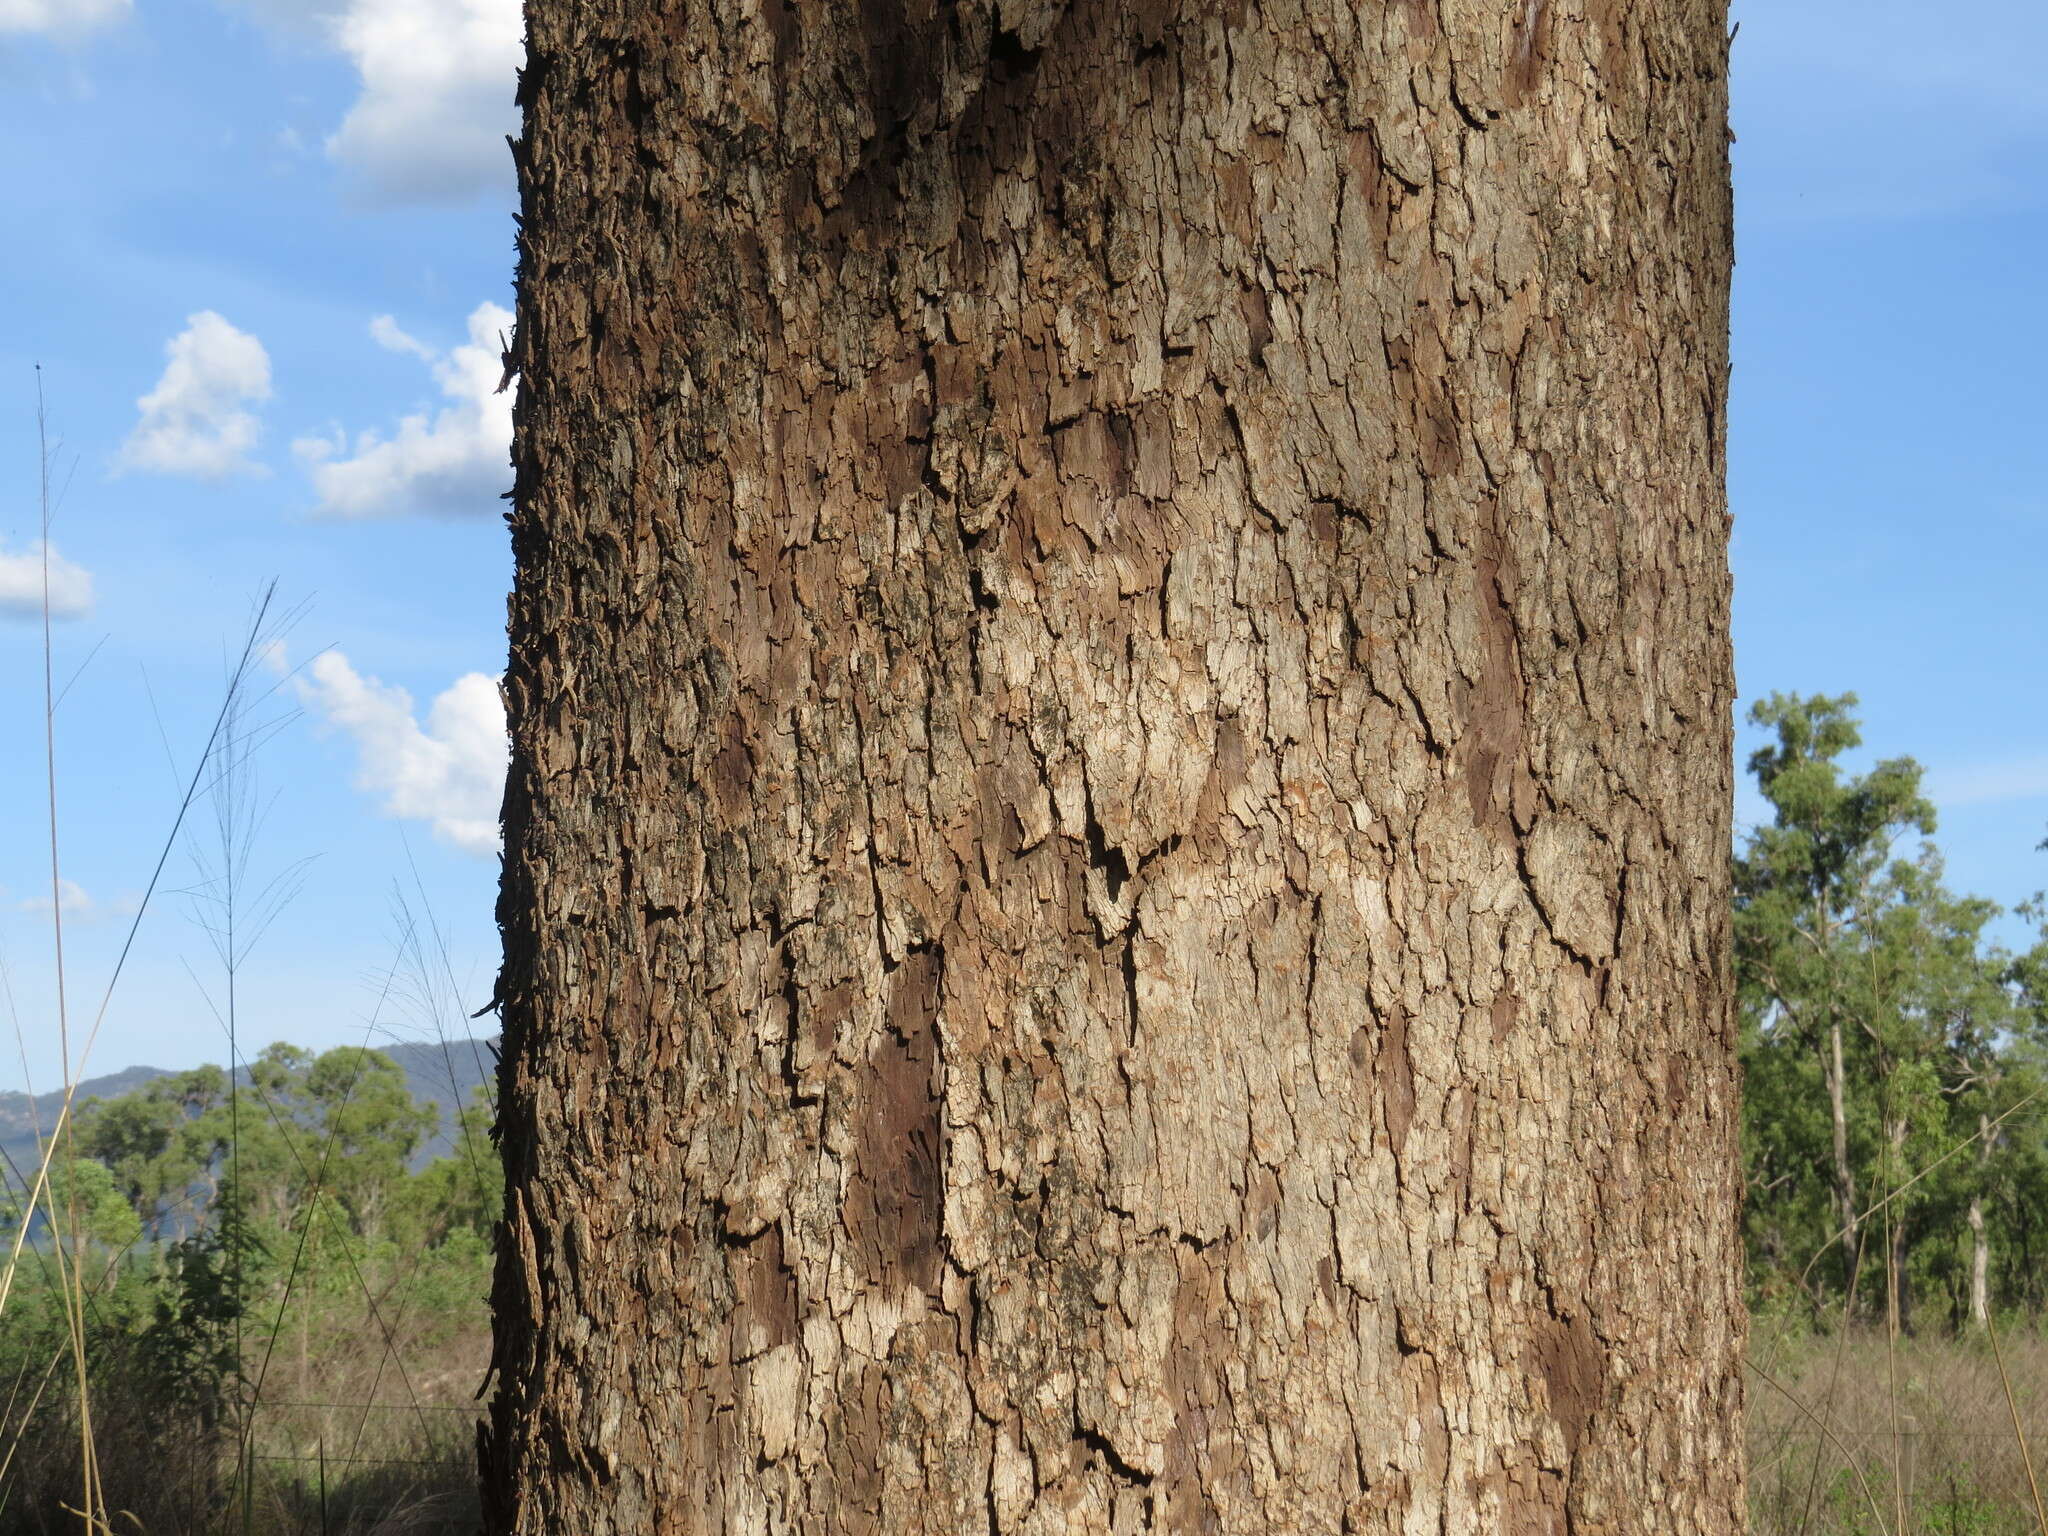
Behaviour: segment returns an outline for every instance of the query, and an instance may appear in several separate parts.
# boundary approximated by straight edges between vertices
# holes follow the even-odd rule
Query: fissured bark
[[[529,0],[520,289],[501,1122],[510,1201],[495,1296],[497,1394],[484,1458],[490,1530],[512,1533],[1732,1533],[1742,1529],[1735,1077],[1728,953],[1731,680],[1722,433],[1730,259],[1723,5],[1717,0],[1186,0]]]

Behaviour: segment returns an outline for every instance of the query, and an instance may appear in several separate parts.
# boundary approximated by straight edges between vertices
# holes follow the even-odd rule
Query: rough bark
[[[1380,3],[531,0],[525,117],[504,928],[502,1134],[510,1199],[496,1289],[498,1389],[483,1462],[493,1532],[1737,1532],[1742,1521],[1735,1069],[1728,953],[1731,686],[1722,437],[1729,229],[1720,0],[1391,0]]]

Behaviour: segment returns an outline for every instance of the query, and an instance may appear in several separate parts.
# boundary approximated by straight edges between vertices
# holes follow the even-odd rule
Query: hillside
[[[439,1042],[401,1042],[379,1046],[406,1074],[409,1089],[418,1101],[432,1103],[437,1111],[438,1132],[417,1150],[412,1162],[416,1168],[451,1152],[456,1108],[467,1101],[476,1085],[494,1078],[496,1037]],[[11,1184],[13,1170],[33,1168],[36,1160],[36,1130],[50,1128],[65,1097],[62,1088],[33,1096],[15,1090],[0,1094],[0,1165]],[[90,1098],[110,1099],[135,1090],[168,1073],[163,1069],[140,1065],[81,1081],[74,1103],[80,1107]]]

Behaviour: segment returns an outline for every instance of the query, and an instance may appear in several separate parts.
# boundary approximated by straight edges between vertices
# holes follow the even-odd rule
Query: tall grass
[[[231,1353],[172,1375],[141,1341],[164,1336],[164,1289],[137,1286],[138,1276],[165,1277],[166,1253],[99,1243],[80,1207],[73,1146],[77,1088],[137,937],[197,807],[211,804],[213,841],[193,850],[199,877],[184,893],[213,948],[221,981],[209,997],[226,1033],[234,1125],[225,1187],[237,1189],[243,1109],[238,981],[251,947],[293,892],[299,866],[252,889],[249,856],[263,815],[252,773],[253,753],[284,721],[258,708],[280,684],[260,677],[261,664],[291,619],[265,590],[228,665],[221,703],[199,751],[82,1041],[75,1040],[65,945],[56,666],[49,578],[53,451],[38,368],[39,503],[43,558],[41,739],[49,858],[49,939],[63,1094],[52,1125],[35,1125],[38,1159],[17,1177],[15,1233],[0,1267],[0,1331],[18,1368],[0,1386],[0,1532],[219,1533],[470,1531],[475,1527],[473,1384],[482,1377],[486,1347],[479,1293],[469,1307],[409,1307],[426,1255],[358,1252],[322,1191],[334,1144],[314,1145],[252,1082],[253,1112],[269,1116],[313,1189],[289,1260],[258,1292],[246,1271],[247,1243],[227,1241],[223,1271],[202,1278],[233,1295]],[[430,1001],[437,1029],[450,970],[437,930],[428,944],[409,926],[393,975],[416,971],[412,995]],[[345,1262],[347,1285],[320,1290],[306,1265],[317,1236]],[[296,1371],[270,1372],[288,1322],[297,1327]],[[5,990],[27,1079],[27,1048],[10,981]],[[266,1309],[257,1337],[247,1333],[252,1296]],[[136,1311],[156,1307],[154,1334]],[[231,1197],[225,1220],[240,1221],[241,1204]],[[382,1026],[382,1000],[364,1042]],[[394,1376],[403,1398],[387,1402]]]
[[[2048,1371],[2048,1340],[2033,1331],[2003,1341],[2003,1370],[1990,1337],[1919,1338],[1872,1329],[1831,1336],[1811,1334],[1758,1341],[1764,1351],[1777,1347],[1772,1389],[1752,1391],[1747,1427],[1754,1536],[1873,1536],[1915,1532],[1930,1536],[2034,1536],[2043,1528],[2033,1494],[2030,1448],[2048,1442],[2048,1400],[2039,1387]]]
[[[2034,1469],[2034,1450],[2048,1426],[2048,1405],[2036,1388],[2048,1363],[2048,1343],[2036,1329],[2008,1347],[2001,1344],[1998,1318],[1981,1332],[1927,1339],[1904,1333],[1895,1276],[1887,1264],[1883,1323],[1874,1328],[1855,1323],[1867,1238],[1860,1244],[1838,1315],[1758,1320],[1747,1363],[1765,1390],[1751,1393],[1748,1422],[1751,1536],[2048,1536],[2048,1513]],[[1846,1228],[1833,1233],[1808,1262],[1800,1284],[1835,1243],[1878,1218],[1885,1252],[1907,1196],[1936,1169],[1997,1130],[2006,1119],[2035,1109],[2040,1095],[2031,1094],[1912,1172],[1890,1166],[1885,1193]]]

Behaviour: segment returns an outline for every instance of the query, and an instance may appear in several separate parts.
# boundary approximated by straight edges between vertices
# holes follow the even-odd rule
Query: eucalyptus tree
[[[1788,1038],[1813,1057],[1828,1113],[1826,1160],[1843,1293],[1848,1294],[1860,1271],[1862,1218],[1850,1102],[1850,1056],[1897,1001],[1897,978],[1877,967],[1877,929],[1894,894],[1892,851],[1904,832],[1933,833],[1934,807],[1919,792],[1921,769],[1911,758],[1885,759],[1865,774],[1845,779],[1839,758],[1861,745],[1853,695],[1805,697],[1775,693],[1751,706],[1749,722],[1775,731],[1776,741],[1752,753],[1748,765],[1775,818],[1752,831],[1734,865],[1735,950],[1756,1052],[1770,1052]],[[1797,1074],[1760,1073],[1752,1060],[1750,1075],[1778,1086]]]
[[[2001,909],[1985,899],[1951,893],[1932,843],[1902,851],[1901,840],[1935,832],[1934,809],[1920,791],[1921,768],[1911,757],[1884,760],[1862,775],[1846,775],[1841,759],[1861,745],[1854,697],[1773,695],[1754,706],[1749,719],[1777,736],[1749,760],[1774,819],[1752,831],[1734,862],[1736,963],[1744,1030],[1746,1213],[1753,1277],[1766,1296],[1785,1298],[1809,1279],[1813,1254],[1835,1248],[1837,1296],[1847,1299],[1870,1260],[1869,1227],[1883,1233],[1869,1284],[1883,1286],[1890,1322],[1906,1325],[1916,1277],[1949,1285],[1956,1315],[1981,1325],[1988,1315],[1995,1210],[2019,1213],[2013,1181],[2032,1121],[2007,1126],[2041,1081],[2029,1061],[2041,1026],[2048,946],[2015,957],[1987,937]],[[1827,1295],[1807,1289],[1805,1301],[1820,1308]]]
[[[2008,957],[1984,935],[2001,910],[1985,898],[1953,896],[1941,883],[1942,863],[1930,847],[1913,861],[1897,861],[1878,883],[1878,908],[1870,923],[1871,1016],[1861,1021],[1868,1042],[1869,1088],[1880,1138],[1876,1171],[1883,1229],[1888,1323],[1895,1329],[1909,1326],[1913,1280],[1910,1251],[1922,1238],[1951,1239],[1935,1246],[1952,1254],[1964,1220],[1972,1227],[1973,1271],[1988,1271],[1988,1239],[1981,1220],[1982,1193],[1996,1148],[1990,1123],[2002,1080],[2002,1046],[2017,1017],[2008,981]],[[1962,1142],[1976,1142],[1975,1155],[1960,1158],[1947,1155]]]
[[[1734,1029],[1727,959],[1731,680],[1723,452],[1729,238],[1724,6],[1716,0],[1290,4],[529,1],[524,114],[507,786],[500,1132],[506,1166],[486,1520],[493,1532],[1740,1530],[1743,1519]]]
[[[114,1098],[88,1100],[80,1109],[75,1135],[78,1152],[105,1164],[135,1212],[145,1234],[153,1240],[205,1223],[208,1202],[194,1192],[212,1186],[216,1173],[213,1147],[201,1128],[212,1110],[226,1101],[229,1086],[226,1072],[209,1064],[184,1072],[166,1074]]]

